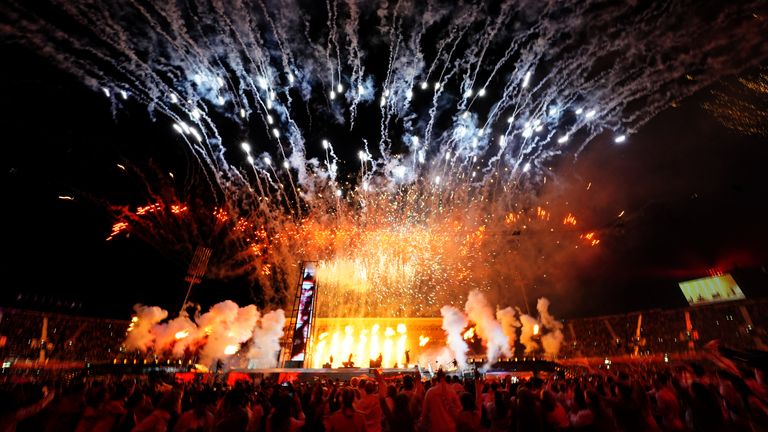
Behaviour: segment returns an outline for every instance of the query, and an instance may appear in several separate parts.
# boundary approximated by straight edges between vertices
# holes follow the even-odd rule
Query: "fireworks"
[[[536,197],[542,185],[554,176],[550,169],[563,154],[576,154],[595,137],[606,131],[618,145],[630,143],[632,134],[663,108],[726,75],[767,59],[766,22],[741,18],[761,9],[760,2],[721,6],[720,10],[699,14],[694,1],[644,5],[608,4],[593,8],[580,1],[441,4],[437,2],[386,2],[378,5],[328,0],[326,23],[323,8],[286,1],[188,6],[184,3],[58,2],[50,7],[11,3],[0,6],[4,32],[49,56],[120,110],[129,103],[145,104],[152,115],[174,132],[175,145],[184,145],[197,165],[189,174],[196,200],[178,196],[173,175],[140,175],[147,181],[150,198],[139,207],[113,206],[116,221],[108,239],[129,232],[174,254],[189,256],[200,242],[213,249],[209,277],[249,276],[259,282],[265,302],[282,303],[296,280],[299,260],[318,261],[321,315],[386,316],[432,315],[473,288],[485,291],[529,283],[540,268],[556,266],[558,254],[601,243],[600,236],[563,204],[546,205]],[[696,79],[684,79],[695,70]],[[67,16],[66,26],[56,19]]]
[[[727,86],[723,89],[713,92],[714,100],[703,105],[711,112],[717,119],[726,126],[741,133],[749,135],[768,136],[768,69],[762,69],[762,72],[752,76],[739,78],[738,85]]]

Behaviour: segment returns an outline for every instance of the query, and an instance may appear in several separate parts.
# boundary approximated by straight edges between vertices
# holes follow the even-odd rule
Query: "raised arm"
[[[374,376],[376,379],[378,386],[379,392],[379,396],[382,400],[386,399],[387,393],[386,383],[385,382],[380,370],[378,369],[374,369]]]
[[[476,378],[475,379],[475,401],[476,405],[475,405],[478,409],[482,411],[482,392],[484,385],[484,380],[479,377],[478,377]]]
[[[36,414],[42,410],[53,400],[56,391],[50,391],[45,394],[41,400],[34,404],[20,409],[16,413],[16,417],[17,421],[21,421],[30,417]]]

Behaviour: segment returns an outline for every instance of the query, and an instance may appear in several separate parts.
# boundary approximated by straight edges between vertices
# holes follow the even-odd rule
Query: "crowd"
[[[159,377],[129,377],[63,381],[43,387],[31,384],[17,385],[0,392],[0,431],[100,431],[167,431],[171,432],[204,431],[292,432],[296,431],[441,432],[492,431],[768,431],[768,389],[759,370],[746,375],[703,367],[699,364],[646,365],[608,370],[581,370],[518,381],[509,377],[481,377],[462,379],[439,372],[430,380],[423,381],[408,374],[385,380],[380,374],[343,381],[325,379],[279,384],[268,379],[239,381],[230,387],[204,380],[183,384]]]

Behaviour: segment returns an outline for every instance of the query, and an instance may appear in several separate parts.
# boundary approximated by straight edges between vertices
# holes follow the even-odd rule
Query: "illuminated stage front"
[[[318,368],[329,365],[334,368],[349,366],[368,368],[374,362],[381,360],[380,368],[402,368],[419,363],[420,356],[431,350],[437,350],[441,348],[445,339],[445,334],[441,327],[443,318],[437,317],[370,317],[362,318],[340,317],[318,317],[310,345],[310,353],[305,367]]]

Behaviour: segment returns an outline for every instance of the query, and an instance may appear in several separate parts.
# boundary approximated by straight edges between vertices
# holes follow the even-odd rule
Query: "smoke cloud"
[[[144,351],[152,346],[157,336],[153,331],[154,327],[168,316],[167,311],[155,306],[146,306],[138,304],[134,306],[136,314],[132,322],[131,329],[126,338],[126,345],[130,348],[140,349]]]
[[[539,325],[538,320],[530,315],[524,314],[520,314],[520,321],[522,325],[520,340],[521,344],[525,346],[525,353],[528,354],[534,352],[540,348],[539,344],[534,339],[535,327]]]
[[[563,324],[549,313],[550,301],[546,298],[540,298],[537,303],[538,317],[522,313],[519,308],[507,307],[503,309],[498,309],[494,315],[490,303],[480,291],[474,290],[469,293],[465,307],[466,315],[453,306],[445,306],[440,310],[443,317],[443,328],[446,332],[447,349],[454,354],[460,367],[464,367],[469,349],[463,338],[464,331],[470,323],[474,324],[475,334],[482,340],[487,360],[483,368],[488,368],[502,356],[512,357],[514,349],[518,345],[517,332],[520,328],[519,344],[523,346],[526,354],[542,353],[548,357],[554,358],[558,355],[564,336],[562,332]]]
[[[449,305],[441,307],[441,314],[443,318],[442,327],[446,333],[448,346],[453,353],[455,359],[460,367],[466,367],[467,353],[469,348],[463,337],[464,328],[468,325],[468,320],[466,315],[458,309]]]
[[[515,310],[511,307],[506,307],[508,308],[498,310],[496,313],[496,318],[499,322],[503,331],[507,338],[508,345],[510,348],[515,346],[517,335],[517,329],[521,327],[521,322],[517,319]]]
[[[283,330],[286,320],[284,310],[279,309],[267,313],[263,315],[257,326],[253,330],[252,344],[247,356],[249,360],[248,367],[253,368],[260,368],[271,367],[275,364],[274,359],[275,355],[280,349],[280,339],[283,334]]]
[[[476,334],[483,340],[486,347],[487,363],[483,366],[486,368],[495,363],[501,353],[508,357],[511,357],[510,343],[500,323],[495,319],[493,310],[488,302],[481,292],[477,290],[474,290],[469,293],[465,308],[469,320],[476,324]]]
[[[210,365],[218,359],[226,359],[241,351],[244,345],[250,343],[251,347],[245,356],[252,367],[274,367],[285,322],[284,310],[274,310],[262,316],[255,305],[240,307],[234,302],[227,300],[212,306],[209,311],[193,320],[185,313],[167,322],[161,322],[168,317],[168,312],[156,306],[151,307],[140,305],[135,306],[136,313],[133,327],[129,332],[125,342],[127,348],[145,351],[151,348],[156,352],[169,352],[176,356],[181,356],[188,352],[197,352],[201,364]]]
[[[562,332],[563,324],[555,319],[548,311],[550,303],[548,299],[544,298],[540,298],[537,303],[537,309],[541,323],[546,330],[549,330],[542,336],[541,340],[544,350],[547,355],[555,356],[559,352],[561,344],[563,340],[563,334]]]

